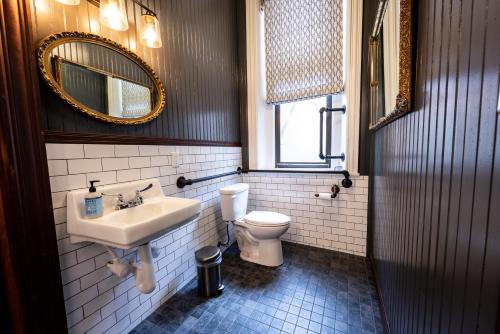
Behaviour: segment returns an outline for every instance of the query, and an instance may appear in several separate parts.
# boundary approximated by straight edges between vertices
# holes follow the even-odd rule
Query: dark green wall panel
[[[67,106],[53,95],[43,82],[41,83],[45,129],[73,133],[92,133],[167,138],[186,140],[240,143],[240,105],[238,89],[239,72],[238,43],[237,0],[177,0],[155,1],[151,0],[145,3],[159,14],[163,43],[163,48],[156,50],[139,50],[142,56],[155,70],[166,88],[166,106],[162,114],[156,119],[146,124],[134,126],[120,126],[98,122],[82,115]],[[48,27],[41,13],[38,21],[44,24],[35,31],[42,39],[49,31],[82,29],[81,25],[88,24],[86,19],[98,12],[89,2],[84,8],[75,9],[64,7],[64,13],[69,17],[66,27],[60,26]],[[131,43],[135,33],[135,27],[131,25],[128,35],[114,33],[118,41],[126,45]],[[74,15],[82,15],[84,19],[73,24],[70,19],[73,14],[71,10],[75,11]],[[61,5],[54,2],[53,16],[57,16]],[[129,13],[135,5],[129,1]]]
[[[390,328],[392,333],[492,333],[496,332],[500,283],[500,150],[499,115],[497,109],[499,90],[500,52],[498,34],[500,30],[500,2],[491,0],[461,1],[448,0],[441,1],[419,0],[418,34],[415,111],[374,132],[370,234],[372,241],[371,250],[380,290]]]

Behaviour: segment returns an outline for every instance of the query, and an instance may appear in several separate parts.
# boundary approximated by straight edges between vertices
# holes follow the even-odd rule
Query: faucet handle
[[[143,204],[143,198],[141,194],[141,190],[136,190],[135,196],[135,200],[137,204]]]
[[[153,184],[151,183],[144,188],[140,190],[136,190],[139,192],[144,192],[152,188],[153,186]]]
[[[117,200],[115,206],[115,210],[120,210],[125,207],[126,204],[124,200],[123,194],[119,193],[115,195],[117,198]]]

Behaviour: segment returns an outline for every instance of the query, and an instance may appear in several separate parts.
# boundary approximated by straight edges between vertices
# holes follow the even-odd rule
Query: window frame
[[[280,105],[278,104],[274,106],[275,116],[275,168],[322,168],[327,169],[331,168],[331,161],[332,160],[328,159],[323,162],[287,162],[281,161],[281,150],[280,148],[281,140]],[[331,155],[331,151],[332,129],[333,126],[332,121],[333,120],[332,113],[326,113],[326,127],[325,131],[326,145],[326,155]],[[325,97],[326,99],[326,108],[332,108],[332,97],[333,96],[329,95]],[[319,150],[317,151],[318,155],[319,155]],[[318,136],[319,138],[319,131]]]

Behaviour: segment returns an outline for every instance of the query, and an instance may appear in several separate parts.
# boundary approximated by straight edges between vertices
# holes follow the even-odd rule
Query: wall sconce
[[[155,14],[148,10],[145,14],[141,15],[139,36],[141,44],[142,44],[150,48],[160,48],[162,45],[160,30],[159,22]]]
[[[100,22],[107,27],[114,30],[123,31],[128,30],[128,21],[125,3],[125,0],[100,0]]]
[[[125,31],[129,28],[126,4],[126,0],[86,0],[100,8],[100,23],[108,28],[119,31]],[[157,16],[157,14],[147,7],[139,0],[129,0],[139,6],[143,12],[141,15],[139,26],[139,39],[142,45],[151,48],[158,48],[162,47],[162,43],[159,22]],[[56,1],[66,5],[78,5],[81,0],[56,0]]]

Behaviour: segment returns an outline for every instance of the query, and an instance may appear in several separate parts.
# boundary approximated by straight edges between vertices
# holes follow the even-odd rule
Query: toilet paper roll
[[[326,199],[330,200],[332,199],[331,195],[333,194],[329,193],[318,193],[320,194],[315,194],[315,198],[316,197],[320,199]]]

